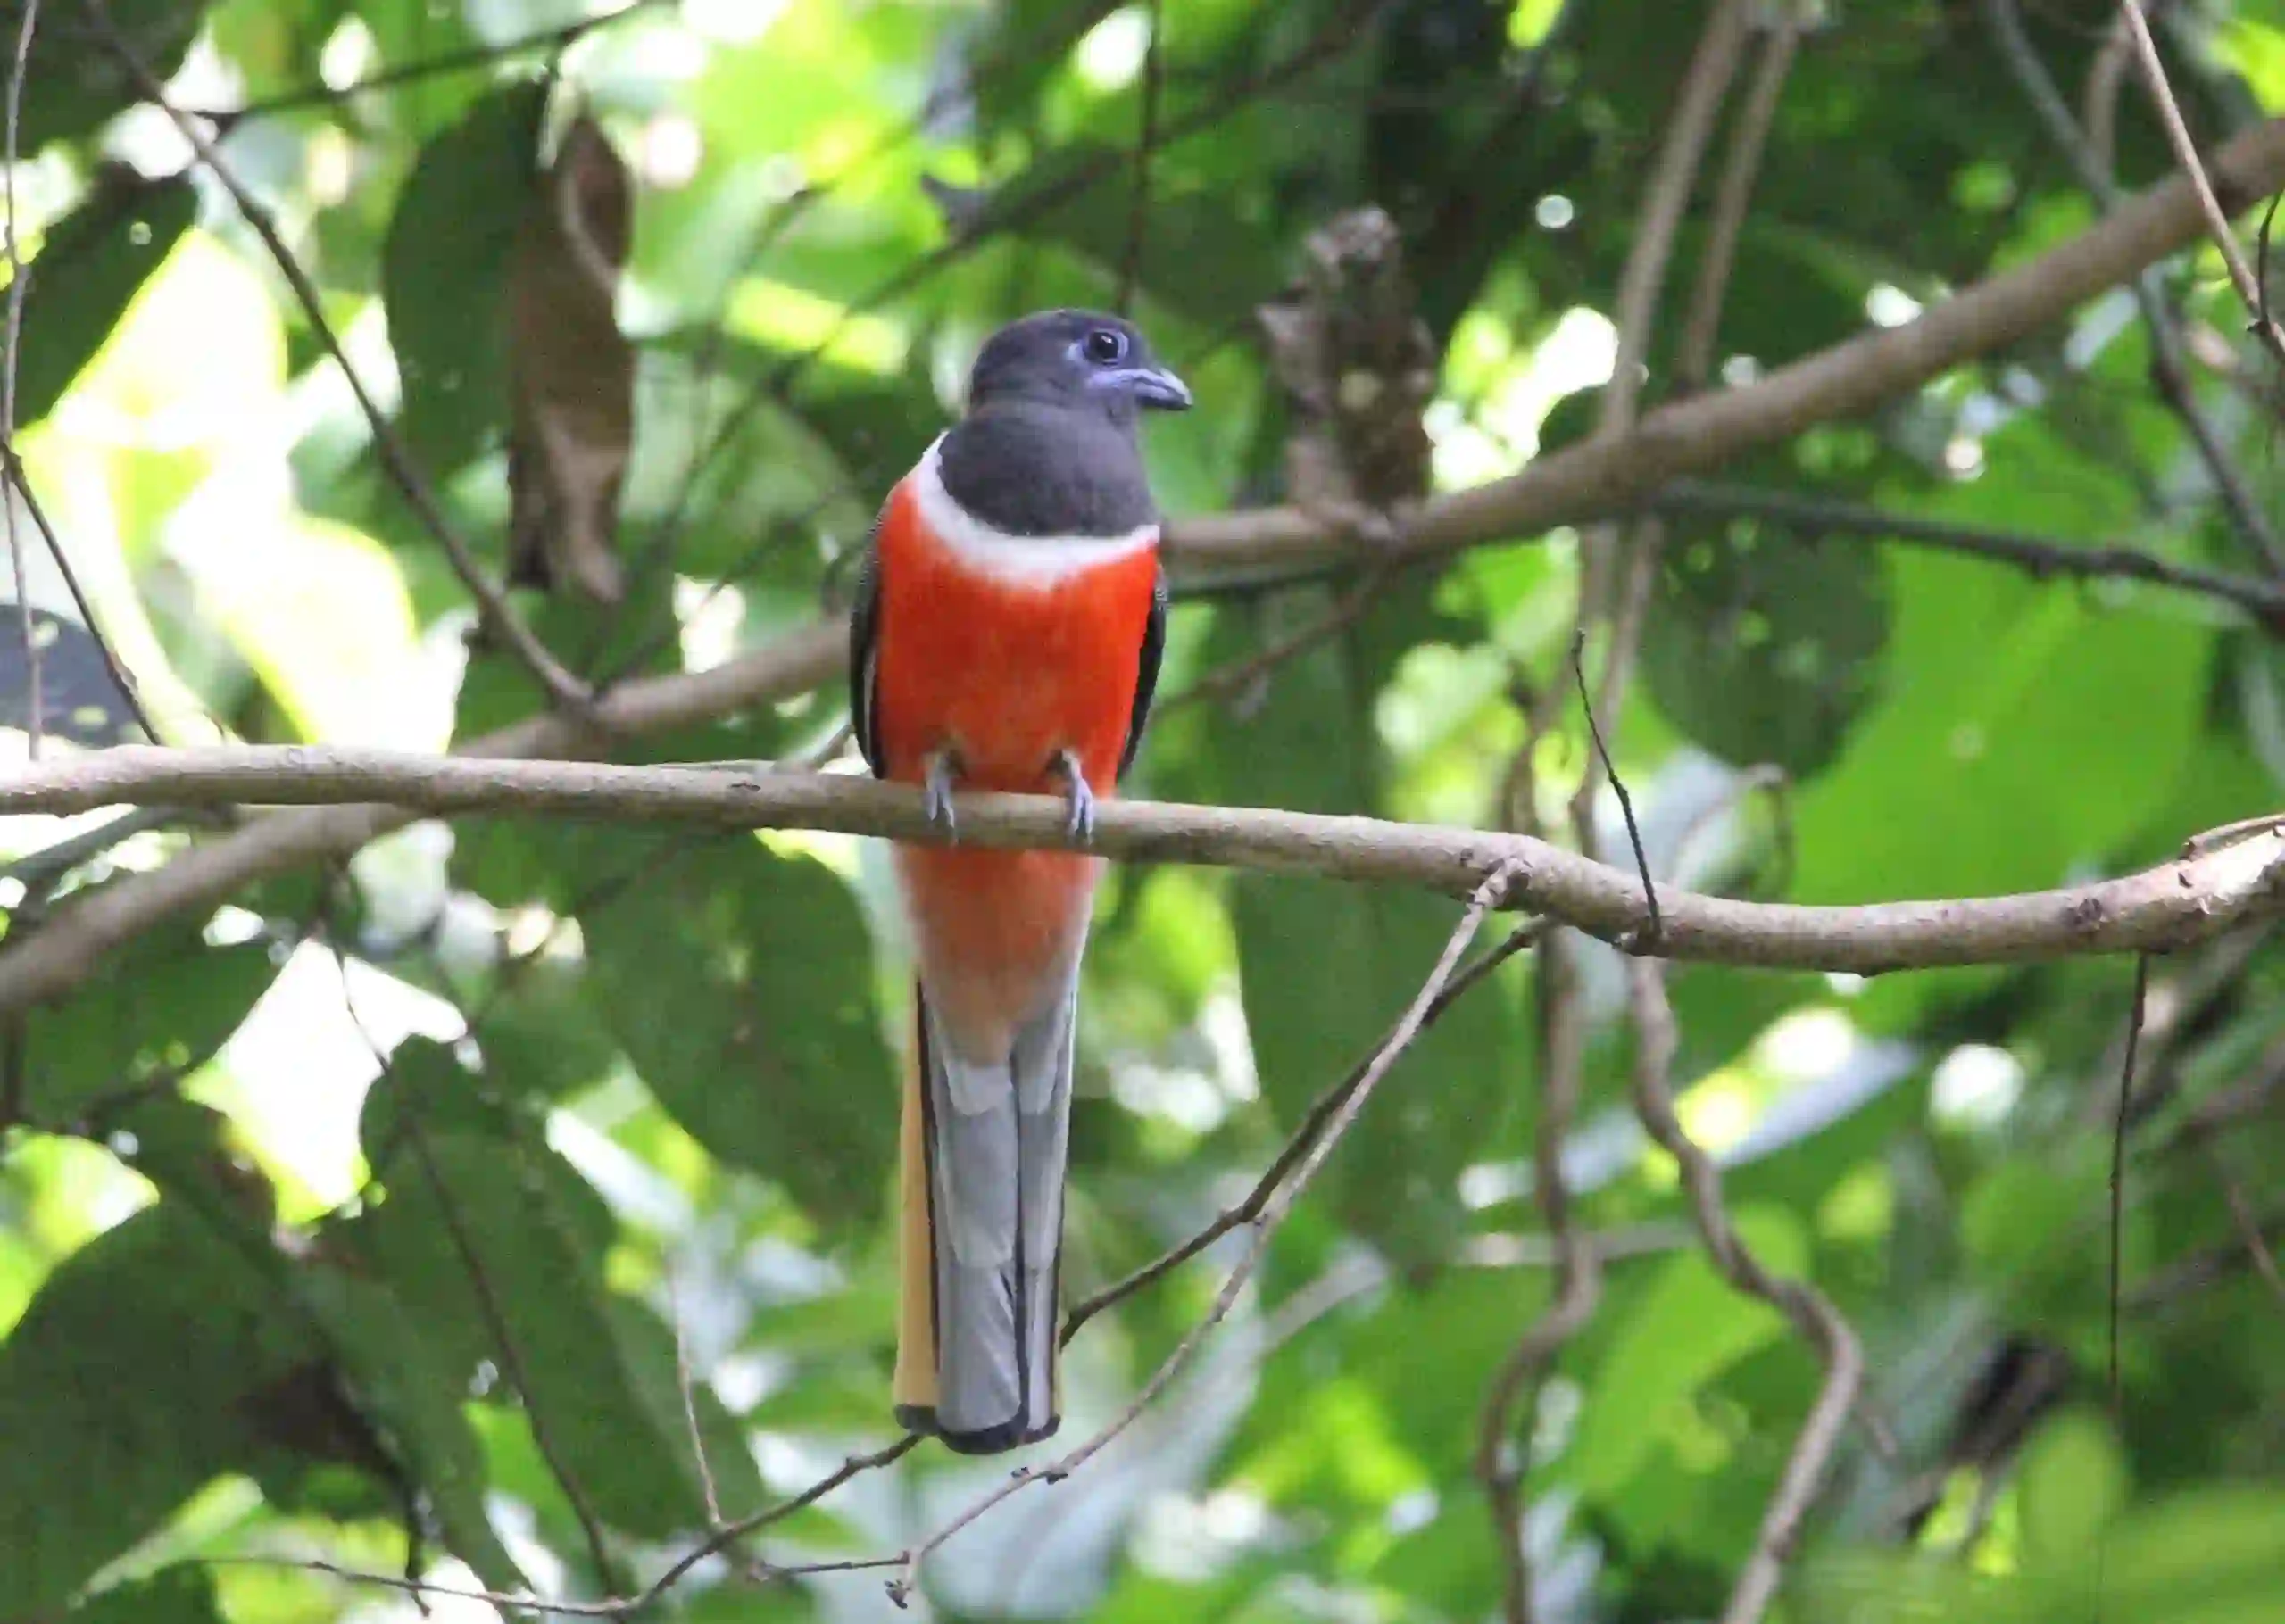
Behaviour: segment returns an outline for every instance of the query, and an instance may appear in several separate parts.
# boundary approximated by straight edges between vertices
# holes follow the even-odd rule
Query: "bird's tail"
[[[901,1305],[894,1398],[900,1423],[935,1436],[960,1454],[993,1454],[1049,1437],[1059,1426],[1058,1288],[1071,1093],[1077,977],[1076,956],[1068,979],[1043,1013],[1017,1028],[1010,1054],[993,1062],[976,1064],[957,1053],[923,995],[916,999],[916,1060],[903,1104],[901,1179]]]

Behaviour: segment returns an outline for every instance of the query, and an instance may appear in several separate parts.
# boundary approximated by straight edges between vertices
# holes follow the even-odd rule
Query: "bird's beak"
[[[1160,367],[1141,367],[1122,369],[1095,375],[1103,385],[1119,388],[1129,394],[1142,407],[1175,410],[1188,410],[1193,403],[1192,394],[1184,383],[1170,370]]]

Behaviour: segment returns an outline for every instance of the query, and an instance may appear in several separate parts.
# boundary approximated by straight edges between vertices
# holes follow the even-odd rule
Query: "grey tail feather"
[[[1075,1040],[1077,966],[1076,956],[1066,982],[1043,1013],[1019,1028],[1004,1062],[978,1064],[955,1052],[921,997],[919,1021],[923,1121],[933,1271],[932,1319],[937,1362],[937,1402],[933,1413],[905,1417],[962,1454],[995,1454],[1049,1437],[1057,1428],[1058,1293]]]

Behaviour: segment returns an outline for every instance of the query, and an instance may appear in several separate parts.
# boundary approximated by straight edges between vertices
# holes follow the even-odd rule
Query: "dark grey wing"
[[[1131,766],[1143,736],[1160,669],[1164,645],[1168,598],[1167,577],[1162,565],[1156,577],[1152,600],[1140,653],[1138,675],[1128,732],[1118,766],[1118,776],[1123,779]]]
[[[885,776],[885,764],[877,746],[874,725],[874,698],[877,632],[879,551],[877,544],[879,523],[877,518],[859,569],[852,613],[848,675],[851,728],[859,750],[877,777]]]

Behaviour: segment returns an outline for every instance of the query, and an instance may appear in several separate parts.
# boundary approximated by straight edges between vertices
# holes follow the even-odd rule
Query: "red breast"
[[[873,713],[878,751],[891,779],[920,783],[929,753],[949,745],[960,752],[960,787],[1060,794],[1049,764],[1058,750],[1073,750],[1099,798],[1110,795],[1131,719],[1142,642],[1157,578],[1156,529],[1118,540],[1001,538],[956,509],[926,460],[892,493],[877,534],[880,576]],[[1054,973],[1079,943],[1100,864],[1079,854],[903,846],[897,853],[930,992],[949,1024],[987,1049],[1060,980]]]

